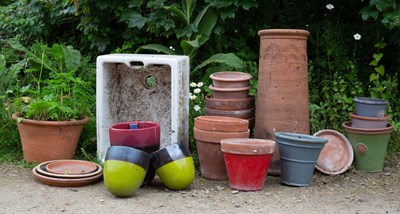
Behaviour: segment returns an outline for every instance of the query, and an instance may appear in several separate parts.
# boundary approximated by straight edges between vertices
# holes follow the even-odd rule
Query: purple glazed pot
[[[112,125],[109,129],[109,133],[110,141],[111,146],[125,146],[134,148],[139,149],[146,152],[150,154],[156,151],[160,148],[160,125],[158,122],[144,121],[133,121],[131,122],[125,122]],[[154,178],[156,173],[154,168],[150,165],[143,183],[145,185],[151,184]],[[130,129],[130,124],[136,124],[137,128],[135,129]]]

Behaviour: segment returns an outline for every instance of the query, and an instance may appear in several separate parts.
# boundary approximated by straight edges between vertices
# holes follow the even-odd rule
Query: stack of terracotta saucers
[[[99,164],[92,162],[80,160],[53,160],[51,161],[43,162],[36,166],[32,171],[36,179],[41,182],[45,184],[53,186],[66,187],[71,187],[87,185],[92,184],[98,181],[102,178],[103,172],[103,168]]]
[[[210,75],[211,80],[212,78],[213,84],[208,87],[212,90],[213,94],[205,98],[206,113],[207,115],[220,116],[240,118],[245,119],[249,121],[249,128],[254,128],[254,117],[255,113],[254,106],[254,96],[249,96],[250,82],[249,82],[252,77],[250,74],[242,72],[226,71],[228,72],[217,72]]]

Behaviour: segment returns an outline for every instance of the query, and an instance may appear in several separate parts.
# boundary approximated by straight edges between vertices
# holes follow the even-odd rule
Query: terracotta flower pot
[[[210,75],[210,79],[211,78],[213,82],[213,86],[220,88],[240,88],[249,86],[249,81],[252,77],[251,75],[243,72],[236,72],[230,71],[232,72],[226,71],[228,72],[217,72]]]
[[[255,104],[254,103],[255,99],[254,96],[249,96],[245,98],[232,99],[220,98],[216,98],[211,95],[205,97],[205,105],[206,107],[211,109],[228,110],[241,110],[254,108]]]
[[[250,86],[243,87],[237,88],[221,88],[210,85],[209,87],[213,94],[213,98],[214,97],[218,99],[240,99],[247,98],[249,92]]]
[[[254,112],[254,108],[241,110],[227,110],[211,109],[206,107],[205,110],[206,114],[208,115],[217,116],[234,117],[239,118],[246,119],[254,117],[255,113]]]
[[[176,190],[180,190],[188,188],[194,180],[195,176],[195,168],[193,158],[188,149],[183,146],[183,144],[179,144],[175,143],[168,146],[164,148],[152,153],[151,163],[152,163],[154,169],[156,169],[157,174],[165,186],[170,189]]]
[[[222,151],[221,150],[221,145],[220,143],[222,139],[231,138],[249,138],[249,130],[242,132],[218,132],[206,131],[198,129],[194,126],[194,137],[196,140],[197,151],[199,156],[201,175],[206,178],[214,180],[224,180],[228,178]]]
[[[26,119],[22,119],[22,121],[18,122],[18,126],[23,152],[24,160],[31,163],[36,162],[40,163],[52,160],[63,159],[72,159],[75,153],[78,142],[85,123],[86,124],[90,118],[86,117],[81,120],[71,121],[41,121]],[[13,120],[17,120],[18,116],[18,112],[12,115]]]
[[[350,113],[352,127],[358,128],[369,129],[376,129],[383,128],[387,127],[387,125],[389,121],[389,115],[385,115],[384,117],[366,117],[357,115],[354,113]]]
[[[293,29],[270,29],[259,31],[260,41],[259,63],[258,84],[256,107],[256,117],[254,134],[255,138],[269,139],[275,140],[274,131],[282,131],[295,133],[310,134],[309,115],[308,74],[307,45],[307,39],[309,32],[305,30]],[[276,148],[269,170],[269,174],[280,175],[279,160],[279,149]]]
[[[275,142],[270,140],[242,138],[234,139],[230,138],[221,140],[221,150],[224,154],[224,158],[231,188],[244,191],[255,191],[263,189],[270,161],[275,148]]]
[[[387,100],[376,98],[361,97],[357,97],[354,99],[356,111],[356,115],[367,117],[384,117],[385,115],[386,109],[389,102]]]
[[[139,188],[144,180],[150,161],[151,157],[149,154],[141,150],[130,147],[120,146],[110,146],[107,151],[104,164],[104,183],[107,189],[114,195],[118,197],[128,197],[134,194]]]
[[[109,128],[109,132],[110,142],[111,146],[125,146],[134,148],[139,149],[146,152],[150,154],[156,151],[160,148],[160,125],[158,122],[146,121],[132,121],[130,122],[125,122],[114,124]],[[151,184],[154,178],[156,173],[154,168],[150,165],[145,178],[144,185]],[[137,127],[135,129],[131,129],[129,125],[134,125]]]
[[[342,126],[346,135],[350,142],[353,148],[355,155],[355,166],[357,170],[369,172],[378,172],[383,170],[385,157],[386,155],[388,143],[390,139],[390,136],[393,130],[393,125],[389,124],[385,128],[371,129],[356,128],[352,126],[351,122],[346,122],[342,124]]]
[[[249,123],[248,120],[231,117],[213,116],[199,116],[194,119],[194,126],[198,129],[206,131],[223,132],[243,132],[248,130]]]

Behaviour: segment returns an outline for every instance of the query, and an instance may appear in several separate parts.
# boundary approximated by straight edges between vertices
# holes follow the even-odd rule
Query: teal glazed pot
[[[358,97],[354,98],[356,114],[357,115],[365,117],[384,117],[385,115],[386,109],[389,102],[387,100],[376,98],[361,97]]]
[[[109,192],[118,197],[128,197],[133,195],[139,188],[142,184],[144,180],[148,167],[150,163],[151,157],[148,153],[134,148],[122,146],[112,146],[108,148],[105,159],[103,173],[104,183]]]
[[[281,179],[281,183],[291,186],[310,186],[313,176],[314,169],[322,149],[328,141],[328,139],[318,137],[304,134],[300,134],[285,132],[275,132],[276,142],[278,145],[280,159]]]
[[[191,155],[189,150],[184,147],[181,143],[176,143],[168,146],[153,153],[152,152],[152,156],[151,163],[162,183],[168,188],[174,190],[182,190],[187,188],[193,183],[195,176],[195,168],[192,155]]]
[[[345,132],[346,136],[349,140],[352,146],[355,153],[355,165],[356,169],[361,171],[368,172],[379,172],[383,170],[385,157],[386,155],[388,143],[390,139],[391,134],[393,130],[393,125],[389,124],[384,128],[372,129],[357,128],[353,127],[351,122],[346,122],[342,124],[342,126]]]
[[[111,146],[124,146],[136,148],[146,152],[150,154],[156,151],[160,148],[160,125],[158,122],[146,121],[133,121],[129,122],[125,122],[114,124],[109,128],[109,132],[110,142]],[[144,185],[150,185],[154,178],[156,173],[152,166],[150,165],[145,178]],[[131,129],[131,125],[135,124],[135,129]]]

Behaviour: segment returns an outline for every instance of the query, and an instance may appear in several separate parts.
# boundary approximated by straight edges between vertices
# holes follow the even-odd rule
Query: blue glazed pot
[[[357,97],[354,99],[356,111],[356,115],[366,117],[385,117],[385,114],[387,106],[389,102],[387,100],[375,98],[359,97]]]
[[[302,134],[298,134],[286,132],[275,132],[276,141],[278,145],[280,160],[281,178],[281,183],[291,186],[310,186],[313,176],[314,169],[319,156],[322,149],[328,141],[328,139],[318,137],[309,135]]]

